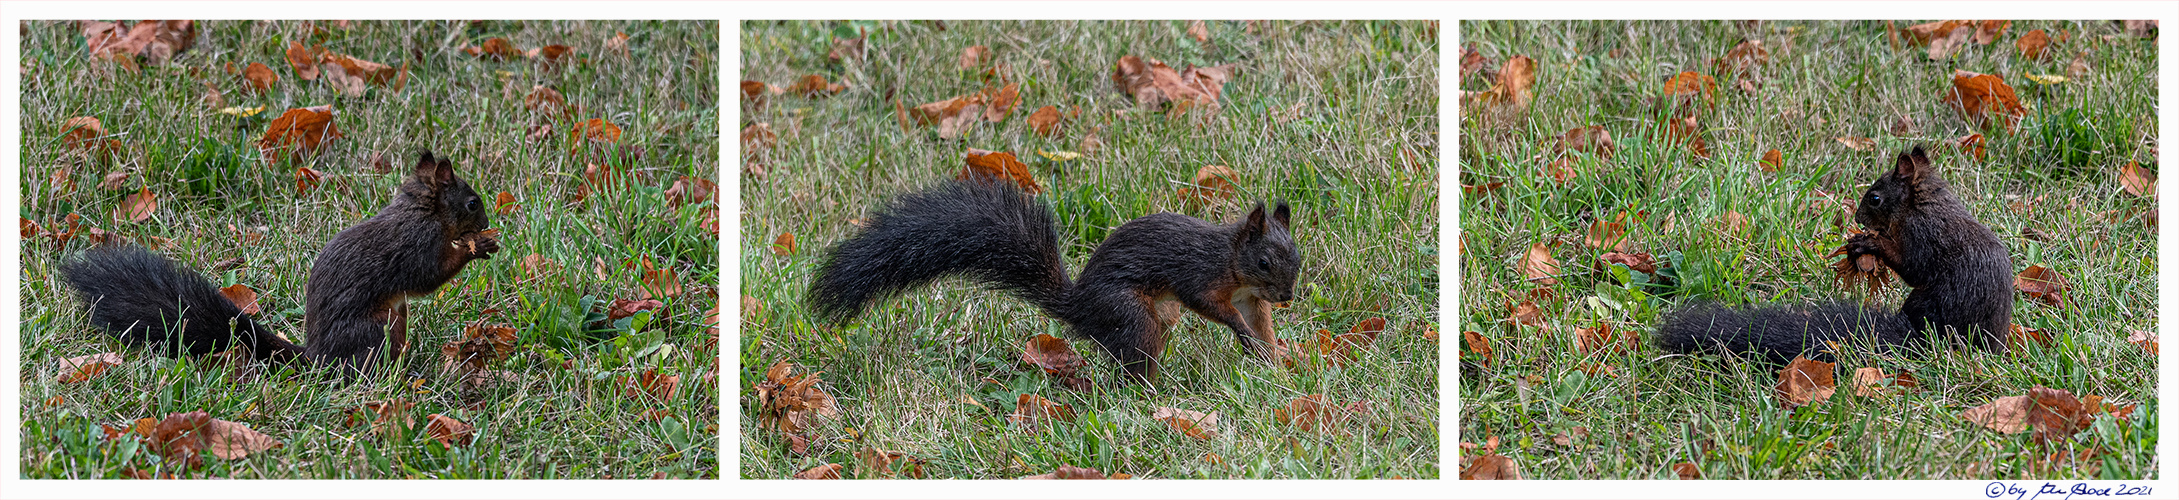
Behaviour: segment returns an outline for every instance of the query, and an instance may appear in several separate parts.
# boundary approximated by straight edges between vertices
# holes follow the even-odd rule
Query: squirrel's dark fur
[[[1848,260],[1874,254],[1912,289],[1897,313],[1847,304],[1834,304],[1810,308],[1768,307],[1740,310],[1703,305],[1670,315],[1657,330],[1656,343],[1665,350],[1684,353],[1728,351],[1759,356],[1780,364],[1799,355],[1829,361],[1824,342],[1881,346],[1920,345],[1930,338],[1992,350],[2002,350],[2013,306],[2011,261],[2006,246],[1956,198],[1919,145],[1897,157],[1894,169],[1873,183],[1859,202],[1854,219],[1870,231],[1852,236],[1844,249]]]
[[[1154,380],[1168,329],[1182,306],[1231,329],[1246,350],[1271,359],[1280,355],[1270,320],[1270,303],[1291,300],[1300,257],[1290,235],[1290,207],[1282,202],[1268,212],[1261,203],[1236,225],[1217,225],[1180,214],[1160,213],[1135,219],[1117,227],[1093,253],[1077,280],[1068,280],[1058,247],[1052,210],[1008,182],[979,179],[950,181],[925,191],[900,196],[870,217],[867,228],[831,249],[812,282],[807,299],[819,316],[836,321],[850,319],[873,303],[948,276],[961,276],[1022,298],[1065,323],[1075,336],[1096,341],[1134,376]]]
[[[102,244],[63,264],[60,272],[89,310],[91,324],[130,345],[150,347],[167,356],[198,355],[225,350],[238,340],[246,344],[255,358],[283,360],[301,356],[314,363],[335,363],[355,370],[368,365],[390,332],[396,353],[406,342],[406,298],[431,293],[458,274],[470,260],[489,258],[499,248],[495,239],[481,234],[488,224],[482,200],[454,171],[453,163],[425,152],[392,201],[374,216],[335,235],[316,259],[306,286],[307,348],[288,342],[242,313],[202,276],[134,245]]]

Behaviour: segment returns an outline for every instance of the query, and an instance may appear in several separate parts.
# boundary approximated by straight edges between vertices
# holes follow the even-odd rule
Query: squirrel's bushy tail
[[[251,348],[252,356],[258,359],[274,358],[291,359],[303,350],[256,323],[222,295],[213,284],[200,275],[135,245],[105,244],[94,247],[62,265],[59,272],[88,309],[91,323],[111,336],[133,346],[152,348],[166,356],[197,355],[226,350],[238,340]]]
[[[1677,353],[1730,352],[1783,364],[1802,354],[1819,361],[1834,361],[1825,344],[1893,346],[1906,343],[1911,339],[1909,321],[1895,313],[1843,303],[1806,307],[1766,307],[1750,309],[1734,309],[1713,305],[1700,305],[1672,314],[1664,320],[1655,335],[1657,345],[1664,350]]]
[[[850,319],[870,304],[948,276],[965,276],[994,289],[1011,293],[1057,316],[1070,283],[1059,255],[1056,230],[1051,210],[1009,182],[980,179],[950,181],[927,190],[900,196],[869,217],[866,229],[834,247],[816,272],[807,299],[819,317],[835,320]]]

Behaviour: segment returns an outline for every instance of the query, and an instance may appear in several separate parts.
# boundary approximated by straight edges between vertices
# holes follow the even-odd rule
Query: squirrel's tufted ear
[[[1927,154],[1924,146],[1917,144],[1911,150],[1900,153],[1895,162],[1895,174],[1911,187],[1918,187],[1928,180],[1934,177],[1934,168]]]
[[[1237,239],[1245,240],[1254,238],[1263,234],[1266,230],[1266,216],[1264,203],[1258,202],[1245,218],[1240,227],[1240,231],[1236,235]]]
[[[1289,204],[1284,201],[1277,202],[1277,204],[1272,216],[1279,223],[1281,227],[1291,231],[1291,210]]]
[[[420,158],[415,167],[415,178],[427,185],[435,187],[445,186],[453,181],[453,164],[447,159],[443,157],[437,157],[427,150],[421,153]]]

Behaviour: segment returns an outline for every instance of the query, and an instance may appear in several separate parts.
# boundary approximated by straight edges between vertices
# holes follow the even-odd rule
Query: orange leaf
[[[1488,367],[1495,361],[1494,353],[1487,338],[1483,337],[1480,333],[1472,331],[1463,331],[1462,335],[1465,352],[1473,353],[1482,358],[1481,366]]]
[[[524,57],[524,52],[518,49],[508,40],[496,37],[487,40],[478,46],[465,47],[463,51],[475,57],[503,61],[517,59]]]
[[[1703,479],[1699,469],[1694,463],[1688,462],[1673,464],[1673,469],[1676,475],[1682,480],[1698,480]]]
[[[1035,428],[1043,422],[1055,420],[1071,422],[1075,420],[1075,413],[1069,405],[1057,403],[1037,395],[1024,393],[1017,396],[1017,406],[1014,412],[1007,415],[1008,421],[1020,426],[1026,430]]]
[[[517,198],[510,193],[501,190],[495,197],[495,212],[504,215],[510,213],[518,206],[516,204]]]
[[[818,98],[829,97],[845,90],[847,86],[841,83],[828,83],[822,75],[810,74],[799,79],[785,90],[786,93],[802,96],[806,98]],[[748,89],[745,88],[744,93],[748,93]]]
[[[610,143],[618,143],[621,136],[621,128],[600,118],[594,118],[583,122],[578,122],[570,134],[570,140],[587,139],[591,141]]]
[[[117,206],[114,212],[114,217],[117,221],[142,222],[148,219],[157,208],[157,195],[149,190],[147,186],[140,189],[138,193],[127,196],[121,205]]]
[[[1181,189],[1179,195],[1198,203],[1207,203],[1232,196],[1236,189],[1229,180],[1237,178],[1237,174],[1229,167],[1218,165],[1205,165],[1196,172],[1191,187]]]
[[[1826,400],[1836,392],[1835,379],[1836,364],[1808,359],[1798,355],[1792,362],[1777,372],[1779,381],[1774,390],[1774,395],[1788,408],[1795,408]]]
[[[844,467],[836,463],[827,463],[796,473],[793,477],[794,479],[809,480],[838,480],[843,478],[842,471]]]
[[[1978,160],[1985,160],[1987,149],[1985,143],[1984,136],[1978,133],[1956,139],[1955,143]]]
[[[258,293],[245,285],[238,284],[218,289],[222,295],[244,313],[252,315],[258,314],[261,310],[258,301]]]
[[[1766,152],[1763,156],[1759,164],[1764,171],[1769,172],[1775,172],[1781,169],[1783,164],[1782,154],[1778,149],[1773,149]]]
[[[1989,125],[1990,114],[1995,113],[2001,126],[2009,129],[2014,127],[2018,119],[2025,115],[2026,111],[2011,87],[2003,82],[2002,78],[1996,75],[1982,74],[1955,69],[1953,79],[1953,87],[1941,100],[1978,128]]]
[[[2053,40],[2043,29],[2037,29],[2022,35],[2015,43],[2021,57],[2027,59],[2043,59],[2047,54],[2047,50]]]
[[[1043,191],[1025,165],[1010,153],[989,151],[970,148],[964,157],[966,166],[958,178],[966,180],[982,177],[1013,181],[1025,192],[1036,195]]]
[[[308,192],[320,184],[323,178],[323,174],[313,169],[306,167],[298,167],[295,174],[296,190],[299,196],[307,196]]]
[[[784,256],[791,255],[795,252],[796,246],[796,241],[793,233],[781,233],[775,240],[772,250],[775,255]]]
[[[291,41],[289,47],[285,53],[286,60],[300,79],[307,81],[316,80],[319,74],[318,61],[326,51],[321,47],[305,47],[300,41]]]
[[[1050,137],[1056,134],[1060,126],[1062,117],[1055,106],[1044,106],[1031,114],[1027,120],[1035,133],[1041,136]]]
[[[474,441],[474,426],[441,414],[431,414],[425,430],[430,437],[447,448],[451,448],[457,445],[467,445]]]
[[[258,62],[251,62],[243,72],[244,79],[250,84],[250,88],[259,92],[269,91],[279,80],[279,76],[266,65]]]
[[[265,134],[257,143],[258,148],[265,154],[268,161],[276,161],[286,157],[289,151],[301,156],[315,153],[324,143],[344,137],[333,120],[334,113],[330,105],[289,109],[269,124]]]

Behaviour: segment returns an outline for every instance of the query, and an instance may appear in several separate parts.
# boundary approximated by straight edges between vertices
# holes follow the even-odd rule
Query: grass
[[[87,326],[79,303],[55,274],[58,262],[91,243],[81,236],[59,248],[50,237],[26,238],[21,253],[22,472],[29,478],[118,478],[133,472],[228,478],[718,478],[716,339],[705,326],[718,276],[717,230],[700,226],[715,202],[669,204],[664,189],[682,176],[713,180],[717,170],[717,24],[709,22],[357,22],[347,27],[290,21],[202,21],[194,46],[166,65],[119,72],[87,57],[84,36],[69,22],[30,22],[24,44],[22,217],[45,225],[74,212],[91,225],[142,243],[166,240],[158,252],[199,270],[236,257],[245,263],[209,275],[218,285],[245,284],[261,293],[259,320],[303,344],[304,283],[313,258],[332,234],[377,212],[426,147],[455,161],[459,174],[482,194],[510,193],[519,205],[491,216],[504,250],[495,259],[475,262],[436,294],[410,300],[412,348],[400,363],[360,382],[343,382],[303,366],[247,370],[206,359],[168,359],[124,347]],[[286,446],[234,461],[207,458],[204,469],[186,470],[126,441],[104,441],[99,426],[199,410],[270,435]],[[531,116],[521,103],[534,84],[553,87],[580,109],[577,119],[601,118],[621,126],[623,151],[642,150],[618,183],[595,186],[578,202],[586,159],[569,153],[568,127]],[[411,70],[400,92],[375,86],[359,97],[341,96],[329,86],[299,79],[281,57],[290,40]],[[499,367],[507,379],[470,390],[442,371],[439,347],[477,321],[518,327],[519,349]],[[298,163],[263,164],[253,143],[282,109],[332,104],[343,139]],[[678,277],[684,291],[648,313],[593,327],[611,299],[636,297],[642,274],[621,264],[646,260]],[[582,59],[554,72],[526,61],[482,62],[458,49],[502,36],[523,48],[566,43]],[[415,427],[392,433],[347,426],[346,408],[395,399],[414,403]],[[74,116],[97,116],[119,148],[109,159],[71,151],[58,140]],[[59,359],[111,351],[128,359],[101,377],[73,385],[56,382]],[[476,426],[475,443],[446,449],[420,432],[427,414],[444,414]],[[617,380],[651,370],[680,377],[679,390],[664,398],[625,393]],[[110,215],[125,195],[143,188],[158,194],[159,208],[145,223],[119,222]],[[282,77],[269,93],[248,93],[223,67],[266,62]],[[231,106],[267,108],[248,118],[220,113],[203,98],[210,86]],[[299,195],[292,177],[298,166],[323,172],[323,185]],[[96,187],[109,171],[129,174],[120,191]],[[627,33],[627,58],[605,49],[615,33]],[[532,273],[522,263],[529,254],[558,263]],[[391,173],[375,172],[370,157],[389,156]],[[74,188],[51,189],[56,169]],[[230,227],[264,235],[247,244]],[[528,139],[531,125],[546,125],[540,140]]]
[[[1523,118],[1505,127],[1464,116],[1460,156],[1462,185],[1504,182],[1495,192],[1462,196],[1461,329],[1479,332],[1497,349],[1494,362],[1464,353],[1460,393],[1462,441],[1481,443],[1494,435],[1527,477],[1559,479],[1649,479],[1676,477],[1672,465],[1689,461],[1713,479],[2153,478],[2157,437],[2156,356],[2125,340],[2131,331],[2157,331],[2155,228],[2141,219],[2156,203],[2122,192],[2116,172],[2131,161],[2155,168],[2155,46],[2102,22],[2020,21],[1993,45],[1972,47],[1948,61],[1931,61],[1920,48],[1892,49],[1883,22],[1767,22],[1752,28],[1729,22],[1465,22],[1462,42],[1499,61],[1520,53],[1538,60],[1537,96]],[[1709,357],[1674,356],[1645,344],[1628,353],[1583,355],[1574,348],[1572,329],[1603,324],[1646,337],[1664,313],[1691,303],[1792,304],[1848,300],[1826,267],[1850,224],[1847,208],[1810,209],[1829,193],[1851,202],[1906,146],[1932,144],[1936,162],[1956,193],[2012,250],[2016,269],[2046,265],[2072,280],[2071,310],[2018,301],[2012,322],[2050,332],[2054,340],[2002,354],[1954,351],[1881,358],[1849,354],[1840,361],[1841,391],[1828,402],[1786,411],[1770,395],[1777,378],[1770,368]],[[1958,413],[2039,385],[2141,406],[2129,422],[2100,417],[2091,428],[2059,446],[2090,458],[2054,462],[2028,435],[1987,432]],[[1752,94],[1720,74],[1714,109],[1700,108],[1711,156],[1701,160],[1659,137],[1664,81],[1681,70],[1716,74],[1707,61],[1725,54],[1745,36],[1762,40],[1771,53],[1765,82]],[[1591,268],[1601,252],[1582,243],[1589,222],[1625,212],[1647,214],[1627,227],[1631,249],[1676,262],[1678,286],[1643,291]],[[2001,75],[2031,108],[2016,132],[1976,129],[1939,103],[1954,69]],[[1539,174],[1557,134],[1601,124],[1618,140],[1615,158],[1576,155],[1577,177],[1559,184]],[[1856,397],[1844,386],[1852,369],[1867,366],[1913,369],[1921,391],[1885,398]],[[1557,285],[1531,285],[1512,263],[1536,242],[1551,245],[1563,273]],[[2072,33],[2048,61],[2023,60],[2012,45],[2017,36],[2038,28]],[[2081,50],[2096,71],[2060,85],[2037,86],[2022,75],[2060,74]],[[1510,327],[1507,306],[1528,299],[1542,305],[1549,328]],[[1987,159],[1973,158],[1945,141],[1979,132],[1987,136]],[[1764,173],[1756,160],[1772,148],[1784,153],[1783,169]],[[1874,150],[1855,151],[1834,140],[1842,135],[1875,138]],[[1877,298],[1880,307],[1897,308],[1903,287]],[[1749,221],[1737,230],[1717,221],[1729,212]],[[1476,75],[1461,88],[1480,91],[1490,85]],[[1892,126],[1904,114],[1916,125],[1894,132]],[[1599,363],[1614,368],[1611,374],[1589,374]]]
[[[746,302],[741,332],[742,478],[777,478],[826,463],[844,464],[846,477],[886,477],[885,472],[858,464],[855,453],[875,448],[922,459],[929,477],[992,479],[1048,473],[1063,465],[1156,478],[1436,478],[1439,453],[1438,346],[1422,334],[1436,326],[1437,60],[1435,26],[1419,22],[1208,23],[1210,45],[1186,37],[1187,22],[750,22],[742,27],[743,78],[782,86],[808,73],[850,85],[826,100],[774,95],[761,108],[744,103],[742,127],[762,123],[779,133],[776,146],[746,149],[742,177],[741,291]],[[1281,338],[1301,342],[1322,328],[1341,332],[1367,317],[1386,317],[1391,327],[1355,364],[1342,368],[1298,371],[1244,356],[1224,328],[1190,314],[1173,329],[1161,380],[1153,387],[1120,384],[1118,365],[1085,339],[1072,342],[1091,362],[1092,392],[1068,392],[1015,360],[1022,342],[1039,333],[1062,334],[1062,325],[1021,301],[957,280],[895,298],[843,326],[817,323],[801,305],[811,272],[826,249],[854,232],[850,224],[889,197],[954,177],[968,148],[1014,152],[1030,165],[1057,213],[1066,265],[1074,273],[1109,230],[1135,217],[1168,210],[1222,223],[1237,219],[1257,200],[1280,198],[1296,202],[1295,235],[1304,258],[1296,300],[1275,317]],[[1240,63],[1219,110],[1208,119],[1167,117],[1140,110],[1108,80],[1114,61],[1130,53],[1183,66]],[[956,69],[959,53],[973,45],[989,46],[1020,88],[1022,104],[1005,122],[983,125],[960,140],[940,140],[931,127],[905,130],[895,121],[894,99],[910,107],[982,89],[981,71]],[[768,366],[784,359],[816,373],[842,408],[841,417],[820,421],[808,453],[795,453],[778,431],[760,428],[754,389]],[[1313,392],[1340,404],[1368,401],[1367,415],[1336,433],[1310,434],[1277,423],[1272,410]],[[1202,207],[1188,206],[1176,193],[1206,163],[1233,167],[1240,195]],[[1018,394],[1034,394],[1073,406],[1079,419],[1027,431],[1007,424]],[[1221,413],[1224,431],[1210,441],[1186,437],[1150,417],[1159,406]],[[1044,105],[1082,108],[1082,115],[1053,139],[1029,132],[1025,115]],[[865,60],[836,63],[825,58],[834,36],[853,36],[858,27],[871,31]],[[799,249],[775,255],[774,240],[794,233]],[[1073,161],[1046,161],[1037,151],[1085,153]],[[1093,133],[1104,145],[1092,152],[1080,145]]]

